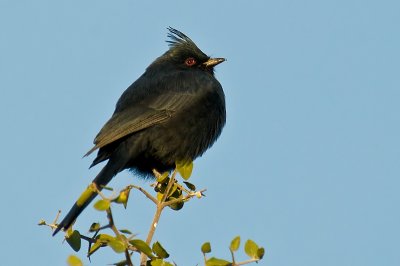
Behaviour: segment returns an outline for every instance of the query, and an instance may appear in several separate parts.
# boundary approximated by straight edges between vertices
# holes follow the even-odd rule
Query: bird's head
[[[225,61],[225,58],[211,58],[201,51],[191,39],[181,32],[169,26],[169,35],[168,33],[169,40],[166,41],[169,43],[170,49],[166,53],[156,60],[156,62],[167,60],[168,62],[172,62],[180,68],[192,69],[196,68],[205,70],[213,74],[213,68],[217,65]]]

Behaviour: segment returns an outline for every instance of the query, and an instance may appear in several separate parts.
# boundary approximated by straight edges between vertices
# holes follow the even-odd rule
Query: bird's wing
[[[173,93],[169,92],[158,96],[150,101],[146,101],[124,109],[114,113],[110,120],[105,124],[96,137],[94,141],[95,146],[85,154],[86,157],[94,151],[128,135],[133,133],[163,122],[172,117],[175,112],[193,101],[195,97],[191,94]]]

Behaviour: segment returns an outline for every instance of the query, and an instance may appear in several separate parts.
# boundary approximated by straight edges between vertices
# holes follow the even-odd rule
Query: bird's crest
[[[171,27],[166,28],[171,32],[169,33],[168,34],[168,38],[170,38],[171,39],[166,41],[169,45],[171,47],[175,47],[179,45],[187,45],[196,47],[195,43],[187,36],[183,33]]]
[[[195,54],[196,56],[205,60],[208,59],[208,56],[200,50],[192,40],[187,36],[181,32],[171,27],[166,28],[171,32],[167,34],[169,39],[171,40],[167,40],[167,44],[168,42],[170,47],[170,53],[171,51],[173,55],[175,51],[190,51],[190,52]]]

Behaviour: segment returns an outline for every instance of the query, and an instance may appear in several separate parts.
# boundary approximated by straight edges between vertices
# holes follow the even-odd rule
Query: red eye
[[[196,64],[196,60],[194,58],[190,57],[191,58],[187,58],[185,61],[185,64],[188,66],[192,66]]]

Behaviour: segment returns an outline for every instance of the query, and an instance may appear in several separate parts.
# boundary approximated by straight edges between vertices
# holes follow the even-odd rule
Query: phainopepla
[[[137,80],[127,88],[118,101],[114,113],[111,118],[103,127],[94,140],[95,145],[85,156],[98,149],[98,153],[90,167],[107,160],[106,164],[93,181],[99,189],[106,185],[115,175],[125,169],[130,169],[140,176],[145,177],[151,177],[153,168],[160,172],[169,171],[174,168],[177,161],[191,161],[204,153],[216,140],[219,136],[225,123],[226,117],[224,92],[220,84],[214,76],[214,67],[225,60],[224,58],[211,58],[202,52],[189,37],[177,30],[169,27],[169,50],[155,60]],[[92,192],[84,202],[76,202],[66,216],[58,226],[53,235],[62,229],[67,230],[83,210],[96,196],[96,192]]]

